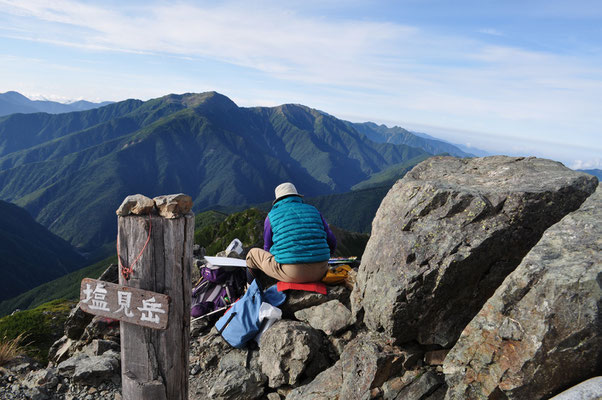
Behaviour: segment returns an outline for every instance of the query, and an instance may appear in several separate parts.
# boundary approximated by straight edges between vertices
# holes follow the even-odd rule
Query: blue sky
[[[301,103],[351,121],[373,121],[425,132],[443,139],[503,154],[540,156],[555,159],[575,168],[602,168],[602,1],[514,0],[445,1],[429,0],[367,1],[312,0],[272,1],[138,1],[0,0],[0,92],[16,90],[30,97],[64,101],[82,99],[96,101],[132,98],[147,99],[167,94],[215,90],[228,96],[241,106]]]

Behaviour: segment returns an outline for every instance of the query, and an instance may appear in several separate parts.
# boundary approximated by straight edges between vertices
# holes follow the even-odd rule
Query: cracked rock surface
[[[399,343],[415,340],[422,344],[449,347],[455,342],[464,328],[503,281],[518,265],[526,254],[537,242],[546,229],[577,208],[596,189],[597,179],[590,175],[570,170],[560,163],[543,159],[494,156],[485,158],[463,159],[448,157],[433,157],[421,163],[395,184],[382,202],[373,222],[372,234],[362,259],[351,300],[354,316],[361,318],[370,330],[381,331]]]
[[[464,330],[459,340],[445,359],[444,370],[449,388],[447,398],[486,398],[502,394],[509,399],[531,399],[546,398],[591,377],[598,375],[602,366],[600,326],[602,322],[602,225],[602,185],[580,208],[546,231],[542,238]]]

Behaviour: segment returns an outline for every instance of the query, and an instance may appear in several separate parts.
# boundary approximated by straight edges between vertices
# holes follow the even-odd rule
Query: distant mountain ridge
[[[0,301],[14,296],[26,290],[37,286],[49,280],[56,278],[80,268],[85,264],[85,260],[64,240],[53,234],[37,222],[24,210],[11,203],[0,201],[0,271],[2,275],[0,282]]]
[[[477,157],[484,157],[494,155],[494,154],[478,148],[473,147],[473,146],[450,142],[446,140],[436,138],[428,134],[422,132],[412,131],[408,131],[411,133],[419,137],[440,141],[445,143],[450,144],[458,148],[463,151],[473,155]]]
[[[403,144],[423,149],[429,153],[434,155],[447,154],[458,157],[470,157],[475,155],[461,150],[460,148],[444,141],[428,137],[428,135],[418,135],[403,128],[396,126],[390,128],[383,124],[379,125],[372,122],[358,123],[350,123],[357,131],[363,133],[371,140],[381,143]]]
[[[0,93],[0,116],[3,116],[15,113],[36,113],[41,112],[54,114],[88,110],[104,106],[113,103],[108,101],[99,103],[95,103],[83,100],[70,103],[62,103],[46,100],[31,100],[25,96],[15,91],[8,91],[10,92]]]
[[[214,92],[196,94],[170,95],[148,101],[128,100],[87,111],[54,115],[46,114],[16,114],[0,118],[0,197],[24,207],[42,224],[80,249],[90,251],[114,239],[116,227],[113,213],[125,196],[136,192],[151,196],[168,193],[185,192],[193,197],[196,209],[205,209],[214,205],[254,204],[272,200],[274,187],[284,181],[292,181],[307,196],[349,192],[351,187],[392,166],[430,153],[422,149],[402,144],[376,143],[344,121],[305,106],[288,104],[275,107],[239,107],[227,97]]]

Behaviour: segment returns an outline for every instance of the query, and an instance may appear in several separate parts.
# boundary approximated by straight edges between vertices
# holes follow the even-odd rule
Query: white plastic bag
[[[226,254],[230,254],[228,253],[233,252],[238,255],[242,254],[243,248],[242,242],[237,238],[234,238],[228,246],[225,251]]]
[[[261,325],[262,323],[262,328],[255,337],[254,339],[259,345],[260,338],[263,333],[274,323],[282,318],[282,310],[266,302],[262,302],[259,311],[259,321]],[[264,318],[266,320],[264,324],[263,322]]]

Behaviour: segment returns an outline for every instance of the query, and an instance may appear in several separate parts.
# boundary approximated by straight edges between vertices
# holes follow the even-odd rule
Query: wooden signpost
[[[168,217],[157,215],[156,210],[144,215],[123,215],[118,213],[118,233],[117,248],[120,272],[119,285],[85,278],[81,283],[80,303],[83,310],[97,315],[120,320],[122,394],[123,400],[188,400],[191,282],[190,274],[194,236],[194,215],[188,209],[178,216],[170,213]]]

